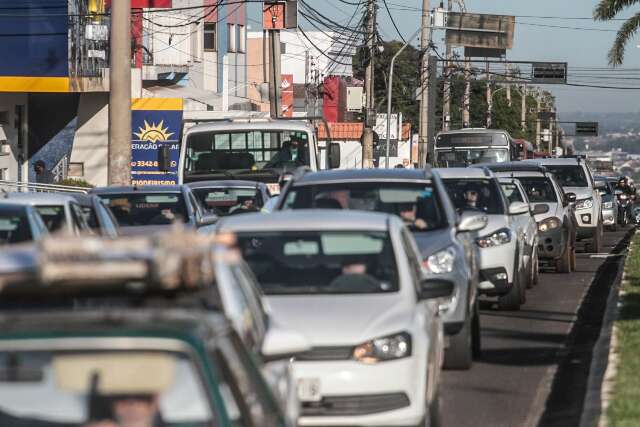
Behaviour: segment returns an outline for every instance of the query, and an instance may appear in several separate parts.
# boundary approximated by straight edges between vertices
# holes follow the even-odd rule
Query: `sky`
[[[607,23],[595,22],[589,19],[551,19],[547,17],[563,17],[590,18],[598,0],[465,0],[467,12],[516,15],[516,31],[513,49],[507,52],[507,59],[525,61],[549,61],[568,62],[570,81],[578,81],[571,77],[573,67],[595,67],[608,68],[607,53],[622,22],[618,21]],[[636,37],[628,43],[624,63],[620,68],[635,70],[602,72],[597,79],[590,78],[588,83],[611,86],[637,86],[638,90],[615,90],[549,85],[544,87],[556,96],[559,113],[566,112],[640,112],[640,37]],[[404,36],[409,37],[420,25],[420,8],[423,0],[386,0],[395,20]],[[338,0],[305,0],[323,14],[344,23],[350,17],[354,7]],[[379,6],[378,23],[384,40],[397,39],[397,34],[388,17],[381,0],[378,0]],[[441,47],[444,31],[434,31],[434,43]],[[314,28],[300,16],[299,23],[305,30]],[[639,5],[619,17],[624,18],[640,11]],[[549,26],[577,27],[582,29],[553,28]],[[439,1],[431,0],[431,8],[439,6]],[[621,80],[610,80],[613,75],[626,77]]]

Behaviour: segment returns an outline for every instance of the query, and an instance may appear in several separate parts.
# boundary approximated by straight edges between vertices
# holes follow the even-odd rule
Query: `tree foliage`
[[[608,54],[609,65],[617,66],[622,64],[624,60],[625,48],[628,43],[635,35],[640,27],[640,12],[627,19],[622,25],[617,35],[613,45]],[[594,20],[599,21],[609,21],[615,18],[619,13],[632,6],[640,4],[640,0],[600,0],[594,11]]]

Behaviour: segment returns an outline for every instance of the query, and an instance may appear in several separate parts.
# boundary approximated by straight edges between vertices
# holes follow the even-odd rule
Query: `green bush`
[[[67,178],[56,183],[56,185],[70,186],[77,187],[91,188],[96,187],[83,179],[73,178]]]

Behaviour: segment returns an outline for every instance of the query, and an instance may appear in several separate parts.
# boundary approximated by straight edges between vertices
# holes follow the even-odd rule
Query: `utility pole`
[[[444,75],[443,106],[443,125],[442,127],[443,131],[450,131],[451,115],[452,80],[451,66],[452,48],[445,40],[446,46],[446,58]],[[451,12],[453,8],[453,0],[448,0],[447,7],[448,12]]]
[[[427,158],[428,144],[432,141],[428,141],[429,119],[429,49],[431,41],[430,0],[422,0],[422,7],[421,32],[421,42],[420,44],[422,53],[420,78],[421,86],[420,112],[419,119],[418,164],[421,168],[426,165]]]
[[[510,108],[512,105],[511,86],[511,82],[510,84],[511,78],[511,71],[508,67],[507,72],[507,77],[506,75],[507,84],[507,103]]]
[[[521,99],[521,127],[523,132],[527,131],[526,130],[526,114],[527,102],[526,104],[527,96],[527,88],[526,84],[522,86]]]
[[[542,105],[540,92],[539,94],[539,91],[536,97],[537,104],[536,125],[536,147],[538,151],[540,150],[541,140],[540,135],[541,137],[541,123],[539,115],[540,114]]]
[[[280,96],[281,76],[281,63],[280,59],[281,55],[280,42],[280,30],[269,30],[270,56],[269,79],[270,116],[273,118],[278,118],[281,114],[281,100]],[[276,15],[273,16],[274,25],[275,27]]]
[[[373,155],[373,145],[374,139],[373,132],[373,123],[375,123],[376,116],[374,94],[374,61],[376,45],[375,33],[376,21],[376,0],[368,0],[367,7],[367,26],[366,33],[369,58],[365,73],[366,108],[365,115],[365,121],[363,135],[363,168],[374,168]]]
[[[131,134],[132,130],[131,107],[131,0],[119,0],[112,2],[111,8],[110,67],[109,120],[108,169],[108,184],[113,185],[129,185],[131,180]]]
[[[493,106],[491,81],[490,72],[490,65],[487,59],[486,68],[486,90],[487,104],[486,125],[487,129],[490,129],[492,125],[492,112]]]
[[[471,88],[471,65],[468,57],[465,57],[465,68],[464,75],[465,85],[465,89],[463,101],[463,109],[462,114],[463,128],[467,128],[470,127],[470,110]]]

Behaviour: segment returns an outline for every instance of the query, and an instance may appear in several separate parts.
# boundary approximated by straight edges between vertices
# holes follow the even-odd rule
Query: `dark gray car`
[[[424,267],[429,275],[448,279],[455,283],[455,292],[447,305],[443,316],[445,331],[450,337],[450,343],[445,356],[445,367],[463,369],[470,368],[473,354],[480,354],[480,341],[477,290],[478,276],[477,247],[473,242],[474,232],[486,226],[486,216],[469,214],[458,217],[438,174],[428,169],[354,169],[311,172],[301,170],[294,174],[280,195],[276,210],[299,209],[340,209],[373,211],[396,214],[402,218],[411,231],[420,249]]]

